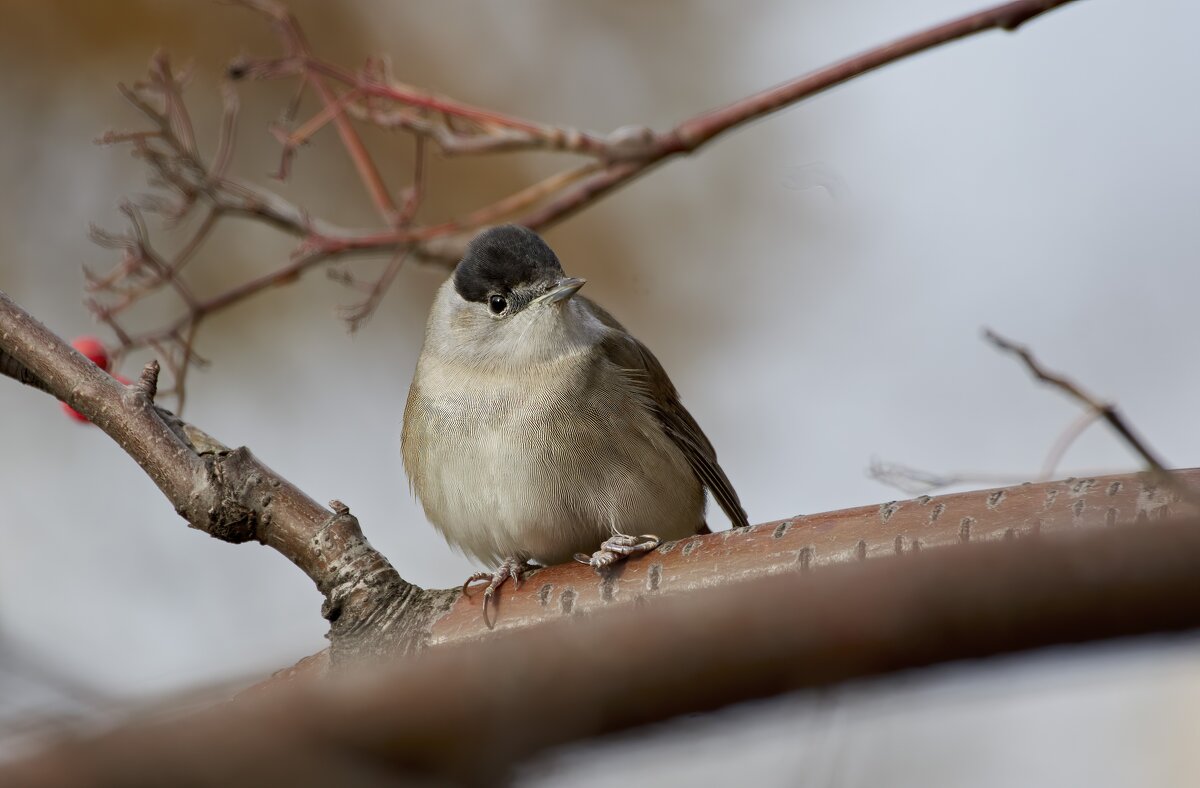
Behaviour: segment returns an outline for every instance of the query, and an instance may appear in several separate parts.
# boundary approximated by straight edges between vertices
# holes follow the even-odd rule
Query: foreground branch
[[[957,659],[975,658],[1058,644],[1200,627],[1200,520],[1080,532],[1059,540],[1020,540],[961,546],[811,573],[792,573],[671,598],[476,643],[444,648],[331,686],[294,683],[279,691],[158,725],[138,724],[85,742],[69,742],[0,772],[0,782],[17,785],[145,784],[150,774],[156,784],[228,784],[245,782],[247,774],[263,784],[379,784],[400,778],[495,784],[519,761],[555,745],[781,693]]]

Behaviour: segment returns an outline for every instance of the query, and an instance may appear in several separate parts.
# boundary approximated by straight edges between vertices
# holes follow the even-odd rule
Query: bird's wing
[[[603,349],[607,358],[627,372],[643,385],[652,409],[666,433],[682,451],[698,480],[712,492],[717,502],[735,527],[749,526],[748,518],[730,481],[718,463],[715,450],[696,421],[682,404],[677,391],[661,364],[648,348],[627,332],[613,316],[594,302],[581,296],[575,296],[587,302],[599,320],[611,329],[603,341]]]

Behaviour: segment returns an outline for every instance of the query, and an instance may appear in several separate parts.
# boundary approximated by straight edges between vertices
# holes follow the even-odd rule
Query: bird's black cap
[[[490,293],[508,293],[518,286],[563,277],[563,271],[557,256],[538,234],[524,227],[510,224],[487,229],[476,236],[468,245],[465,253],[454,272],[455,289],[462,298],[469,301],[484,302]]]

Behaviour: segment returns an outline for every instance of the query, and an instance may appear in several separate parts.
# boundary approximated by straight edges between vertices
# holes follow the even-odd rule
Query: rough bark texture
[[[387,560],[370,546],[349,509],[338,503],[334,512],[320,505],[262,463],[247,448],[232,449],[154,405],[146,393],[152,385],[124,386],[93,364],[0,292],[0,372],[45,390],[72,406],[117,442],[142,467],[189,525],[225,542],[238,543],[255,540],[278,551],[308,575],[326,597],[323,612],[331,622],[330,637],[334,657],[410,651],[423,640],[432,608],[447,592],[425,592],[402,580]]]

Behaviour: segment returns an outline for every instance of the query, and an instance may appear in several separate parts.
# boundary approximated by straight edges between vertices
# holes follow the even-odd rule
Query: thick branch
[[[412,650],[430,644],[477,638],[487,633],[476,599],[462,599],[456,590],[422,591],[401,580],[389,563],[368,544],[347,508],[337,503],[332,514],[261,463],[245,449],[230,450],[153,406],[141,387],[122,387],[0,293],[0,360],[6,368],[16,364],[48,389],[105,430],[143,467],[190,525],[229,542],[255,540],[274,548],[303,570],[326,596],[334,654]],[[667,544],[642,559],[629,562],[599,576],[580,564],[551,567],[533,573],[520,591],[505,587],[498,596],[498,627],[506,630],[654,596],[770,574],[897,553],[913,552],[944,544],[1002,538],[1089,525],[1098,526],[1200,512],[1180,501],[1179,490],[1136,475],[1032,485],[900,502],[786,520]],[[1200,471],[1172,472],[1181,487],[1200,481]]]
[[[230,449],[154,406],[149,397],[149,381],[125,387],[94,365],[0,292],[0,371],[22,380],[34,379],[42,388],[70,405],[109,435],[142,467],[189,525],[232,544],[253,540],[277,550],[308,575],[327,598],[323,613],[331,622],[334,654],[383,650],[408,651],[421,643],[411,633],[423,631],[431,609],[446,593],[422,592],[402,580],[385,558],[370,546],[346,506],[338,504],[331,513],[263,464],[245,448]],[[379,627],[380,617],[398,625],[390,628]]]
[[[1102,529],[1121,524],[1142,524],[1174,518],[1200,516],[1200,508],[1182,499],[1173,488],[1159,483],[1150,473],[1072,479],[900,501],[795,517],[665,544],[649,555],[624,562],[601,576],[576,562],[531,571],[519,590],[505,584],[498,593],[496,630],[515,631],[550,621],[634,605],[666,595],[674,595],[779,574],[802,573],[898,555],[911,555],[954,545],[1072,534],[1082,529]],[[432,647],[491,636],[481,615],[478,597],[461,597],[449,590],[419,638]],[[273,677],[272,682],[325,671],[330,661],[324,651]],[[1171,471],[1184,484],[1200,484],[1200,469]]]
[[[163,724],[133,726],[84,742],[71,742],[0,771],[0,782],[25,785],[141,784],[149,773],[160,783],[194,782],[199,774],[212,784],[231,784],[250,774],[269,784],[346,784],[347,780],[429,779],[479,784],[501,782],[515,764],[548,747],[757,698],[951,660],[976,658],[1059,644],[1200,627],[1200,522],[1194,521],[1107,529],[1056,540],[1036,539],[965,545],[806,574],[792,572],[494,638],[488,642],[447,647],[332,686],[287,685],[283,691]]]
[[[220,502],[207,482],[209,471],[204,462],[162,419],[149,399],[135,389],[124,386],[72,348],[0,291],[0,352],[10,358],[4,363],[5,371],[14,364],[42,383],[39,387],[65,402],[107,433],[137,462],[184,517],[196,523],[208,524],[210,511],[220,510]]]
[[[122,387],[0,293],[0,360],[8,356],[113,437],[145,469],[191,525],[228,542],[255,540],[276,549],[304,571],[327,597],[325,613],[332,623],[333,655],[413,651],[426,645],[478,638],[488,634],[476,600],[462,598],[457,590],[425,591],[406,584],[364,538],[347,508],[335,503],[332,514],[262,464],[245,449],[230,450],[152,405],[143,386]],[[556,618],[717,584],[878,556],[922,551],[935,546],[1200,513],[1172,487],[1158,484],[1156,477],[1128,475],[1017,487],[900,502],[786,520],[665,544],[653,553],[598,576],[582,565],[567,564],[533,572],[521,590],[504,587],[498,598],[499,628],[515,630]],[[1181,486],[1200,481],[1200,470],[1171,472]]]
[[[538,622],[639,602],[664,594],[689,592],[719,584],[903,554],[910,554],[962,543],[999,541],[1185,516],[1200,516],[1200,510],[1150,474],[1129,474],[1116,476],[1076,479],[900,501],[796,517],[665,544],[645,557],[627,562],[600,576],[580,564],[564,564],[530,573],[520,590],[502,586],[498,599],[496,627],[501,630],[523,628]],[[428,641],[436,644],[480,637],[487,633],[476,598],[460,598],[445,613],[432,618]],[[1182,484],[1200,483],[1200,469],[1172,471]]]

